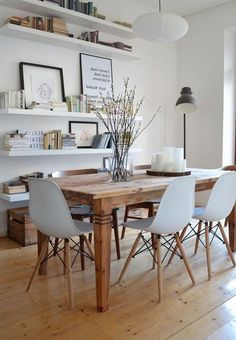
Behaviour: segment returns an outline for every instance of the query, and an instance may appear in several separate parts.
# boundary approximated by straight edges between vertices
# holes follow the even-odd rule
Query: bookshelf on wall
[[[48,2],[44,2],[37,0],[0,0],[0,5],[3,5],[9,7],[27,12],[36,14],[42,16],[54,16],[62,19],[69,23],[74,24],[95,30],[99,30],[105,33],[129,39],[135,38],[135,36],[132,29],[106,20],[104,20],[78,12],[51,4]]]
[[[67,22],[73,24],[93,30],[98,30],[119,37],[130,39],[135,38],[134,32],[130,28],[104,20],[95,17],[54,5],[49,2],[45,2],[37,0],[0,0],[0,6],[2,5],[14,9],[19,10],[36,15],[61,18]],[[140,57],[131,52],[78,39],[64,36],[57,34],[12,24],[8,23],[0,27],[0,35],[35,42],[42,44],[48,44],[51,46],[56,46],[96,55],[130,61],[140,59]],[[96,149],[84,148],[86,149],[58,150],[14,150],[12,151],[0,150],[0,156],[9,157],[40,156],[78,155],[95,155],[93,154],[108,155],[113,153],[112,149]],[[48,110],[11,109],[10,109],[0,110],[0,115],[11,116],[15,115],[30,116],[30,117],[37,116],[64,117],[91,120],[98,120],[97,116],[93,113],[75,112],[56,112]],[[141,121],[143,117],[136,117],[136,120]],[[133,152],[139,152],[141,149],[134,149]]]

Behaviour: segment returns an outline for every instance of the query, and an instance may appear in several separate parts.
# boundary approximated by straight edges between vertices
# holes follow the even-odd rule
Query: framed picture
[[[91,100],[97,107],[102,106],[101,96],[104,97],[111,97],[112,91],[111,86],[113,82],[112,67],[112,60],[108,58],[101,57],[80,53],[81,84],[82,93],[87,95],[89,100]]]
[[[28,63],[24,62],[20,62],[19,66],[20,70],[20,77],[21,89],[25,90],[25,95],[26,109],[34,102],[41,104],[48,104],[49,102],[53,102],[57,103],[65,101],[65,97],[63,76],[63,72],[62,68],[37,64]]]
[[[69,133],[75,133],[76,136],[76,140],[77,148],[91,148],[92,143],[94,136],[98,134],[98,123],[96,122],[85,122],[73,121],[69,121]]]

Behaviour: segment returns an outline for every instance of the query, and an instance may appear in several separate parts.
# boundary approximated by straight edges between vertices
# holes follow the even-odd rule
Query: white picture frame
[[[96,107],[101,107],[102,105],[101,97],[112,97],[112,85],[113,81],[112,66],[112,59],[108,58],[102,57],[81,53],[80,54],[81,79],[82,93],[87,95],[88,99],[96,105]]]

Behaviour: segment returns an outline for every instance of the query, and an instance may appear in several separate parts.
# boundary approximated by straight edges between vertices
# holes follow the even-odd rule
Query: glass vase
[[[117,182],[123,182],[131,180],[133,175],[133,160],[132,156],[129,151],[130,151],[128,147],[124,145],[120,145],[118,146],[114,146],[113,149],[114,153],[112,158],[111,159],[110,170],[112,181]]]

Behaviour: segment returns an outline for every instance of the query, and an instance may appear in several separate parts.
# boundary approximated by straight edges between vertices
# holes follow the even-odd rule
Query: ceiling
[[[175,13],[181,15],[186,15],[203,10],[207,8],[212,7],[217,5],[221,5],[232,0],[163,0],[161,1],[162,7],[162,11],[165,12],[170,12]],[[144,4],[158,8],[158,0],[137,0],[140,2]]]

